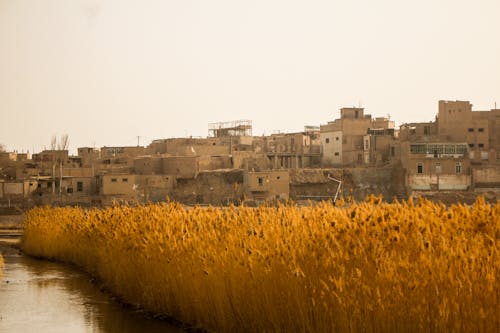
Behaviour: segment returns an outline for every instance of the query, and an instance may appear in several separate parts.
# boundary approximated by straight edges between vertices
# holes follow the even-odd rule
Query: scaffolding
[[[237,121],[209,123],[209,137],[218,137],[239,136],[252,136],[252,120],[235,120]]]

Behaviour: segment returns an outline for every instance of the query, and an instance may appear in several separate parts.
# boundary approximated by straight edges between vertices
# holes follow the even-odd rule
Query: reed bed
[[[25,252],[31,255],[75,263],[101,279],[107,287],[126,301],[208,330],[229,332],[500,332],[500,256],[500,203],[489,205],[480,197],[473,206],[455,205],[448,207],[428,201],[387,203],[371,196],[366,202],[345,204],[335,207],[327,203],[304,208],[290,204],[273,207],[185,208],[176,203],[131,207],[123,206],[100,210],[73,208],[36,208],[27,214],[22,245]]]

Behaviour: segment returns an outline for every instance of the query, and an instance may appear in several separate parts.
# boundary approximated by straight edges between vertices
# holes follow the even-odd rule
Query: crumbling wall
[[[291,180],[290,193],[291,198],[297,200],[318,197],[334,197],[338,187],[338,183],[328,178],[329,176],[342,181],[342,185],[340,195],[344,197],[351,197],[356,200],[362,200],[367,196],[372,194],[377,195],[381,195],[387,200],[391,200],[395,197],[399,197],[402,188],[404,188],[404,180],[403,173],[398,173],[394,171],[395,166],[387,166],[389,167],[367,168],[340,168],[318,169],[296,169],[290,171]]]
[[[172,192],[171,199],[187,204],[200,204],[225,205],[231,202],[237,202],[243,198],[244,189],[243,186],[243,170],[239,169],[231,170],[207,171],[199,173],[195,179],[178,179],[175,190]]]

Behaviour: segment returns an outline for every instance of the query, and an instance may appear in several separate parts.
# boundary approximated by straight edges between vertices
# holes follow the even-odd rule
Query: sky
[[[338,118],[340,107],[362,106],[368,114],[379,117],[390,116],[397,124],[434,120],[440,100],[470,100],[476,110],[490,110],[500,98],[500,0],[377,0],[253,0],[249,1],[227,0],[0,0],[0,141],[10,150],[36,152],[49,147],[52,135],[68,134],[71,152],[80,147],[127,146],[139,144],[146,145],[155,139],[186,136],[207,137],[209,123],[242,119],[253,120],[253,135],[301,131],[305,125],[321,125]]]

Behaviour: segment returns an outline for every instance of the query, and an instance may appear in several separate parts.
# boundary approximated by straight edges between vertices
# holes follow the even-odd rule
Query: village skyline
[[[58,141],[62,136],[67,136],[67,144],[65,149],[76,156],[78,147],[87,147],[94,148],[120,146],[137,146],[146,147],[156,140],[176,138],[207,138],[211,136],[209,132],[209,126],[214,123],[206,124],[205,135],[192,135],[187,129],[184,136],[171,136],[167,134],[162,137],[153,138],[148,136],[143,136],[137,135],[124,143],[112,144],[106,143],[98,144],[94,141],[90,140],[90,144],[76,146],[72,144],[71,133],[54,133],[47,137],[41,140],[46,140],[32,146],[30,150],[25,148],[18,149],[14,148],[7,142],[0,142],[1,148],[5,151],[33,154],[45,150],[52,150],[55,146],[51,146],[51,141],[55,140]],[[317,123],[313,124],[304,124],[297,126],[295,130],[274,129],[267,132],[265,130],[260,134],[253,132],[253,136],[267,136],[275,134],[284,134],[304,132],[307,127],[315,127],[319,128],[321,124]],[[393,121],[393,117],[389,114],[373,114],[368,110],[361,106],[346,106],[344,107],[360,108],[364,110],[365,114],[370,115],[375,118],[378,117],[384,117]],[[416,123],[420,121],[410,119],[400,123],[394,121],[395,128],[397,129],[401,126],[410,123]],[[341,107],[336,112],[335,118],[329,119],[325,123],[332,121],[341,117]],[[433,122],[437,116],[435,113],[433,117],[427,121]],[[490,109],[497,109],[496,101]],[[252,123],[252,127],[256,127],[252,120],[248,119]],[[437,103],[435,106],[437,111]],[[39,147],[38,151],[35,147]],[[485,108],[485,111],[490,110]]]

